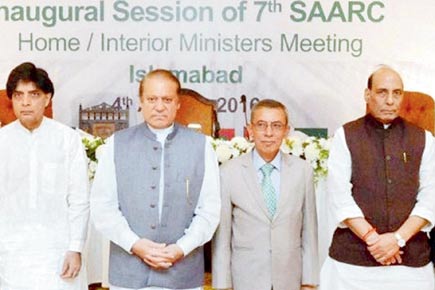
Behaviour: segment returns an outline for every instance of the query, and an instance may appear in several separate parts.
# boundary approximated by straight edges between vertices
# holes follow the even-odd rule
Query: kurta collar
[[[164,142],[170,133],[172,133],[172,132],[174,128],[174,124],[166,128],[161,129],[157,129],[150,127],[147,123],[147,126],[151,132],[155,135],[157,139],[160,143],[164,143]]]
[[[38,134],[46,128],[47,126],[48,121],[46,117],[43,117],[43,118],[40,125],[32,131],[29,130],[21,124],[21,122],[17,119],[15,122],[15,126],[18,130],[24,134],[31,135],[36,135]]]
[[[365,117],[367,124],[368,124],[376,129],[382,130],[387,129],[393,128],[403,123],[403,119],[400,117],[396,117],[391,123],[386,125],[379,121],[369,113]]]
[[[149,125],[145,122],[140,125],[145,136],[153,140],[158,140],[157,135],[158,134],[160,134],[161,130],[170,130],[170,131],[167,135],[166,139],[168,140],[172,140],[175,136],[179,128],[179,124],[175,123],[173,123],[170,127],[163,129],[151,129]]]

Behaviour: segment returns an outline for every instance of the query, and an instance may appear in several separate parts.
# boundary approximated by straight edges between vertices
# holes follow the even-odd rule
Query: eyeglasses
[[[278,121],[276,122],[268,123],[263,121],[259,121],[259,122],[253,124],[253,127],[258,131],[266,131],[269,126],[273,132],[278,132],[282,131],[285,127],[286,125]]]

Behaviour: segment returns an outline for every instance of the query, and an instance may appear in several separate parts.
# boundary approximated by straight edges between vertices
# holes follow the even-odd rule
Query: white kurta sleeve
[[[204,177],[197,205],[194,212],[194,216],[190,225],[185,231],[185,233],[176,243],[183,251],[184,255],[188,255],[193,250],[209,241],[212,237],[217,227],[219,220],[221,206],[220,193],[220,186],[218,162],[214,151],[210,142],[206,139],[205,146],[205,168]]]
[[[79,135],[75,133],[70,144],[70,157],[69,155],[70,165],[68,175],[68,190],[67,194],[68,216],[70,227],[70,240],[68,249],[71,251],[81,252],[85,244],[87,233],[89,214],[89,182],[87,172],[87,158]]]
[[[212,242],[212,278],[213,288],[220,289],[225,289],[232,288],[231,261],[232,215],[233,208],[231,198],[231,189],[228,180],[231,180],[227,176],[233,174],[233,170],[229,172],[225,169],[225,165],[222,165],[221,173],[221,207],[220,222]]]
[[[417,195],[417,202],[411,214],[411,215],[418,216],[427,220],[430,223],[422,229],[422,231],[429,232],[434,225],[435,195],[435,141],[433,137],[430,132],[426,131],[426,135],[425,148],[423,152],[419,173],[419,180],[420,184],[419,189]]]
[[[131,230],[126,219],[119,209],[119,206],[114,158],[114,138],[110,137],[102,150],[91,191],[91,219],[95,226],[105,237],[118,245],[131,254],[131,249],[134,243],[139,240],[139,236]]]
[[[350,218],[364,217],[362,210],[359,207],[352,196],[352,185],[350,181],[351,177],[351,167],[352,165],[350,153],[345,140],[344,130],[341,126],[336,132],[332,141],[328,163],[327,191],[330,199],[332,215],[334,218],[335,227],[348,227],[342,222],[347,219]]]

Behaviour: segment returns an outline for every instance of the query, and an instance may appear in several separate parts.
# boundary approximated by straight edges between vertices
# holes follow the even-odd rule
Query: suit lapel
[[[277,205],[277,209],[273,219],[274,221],[277,217],[287,205],[291,200],[292,197],[290,191],[292,184],[294,184],[293,179],[294,173],[291,172],[294,171],[294,164],[289,156],[285,153],[281,152],[281,160],[280,183],[280,192],[278,201]]]
[[[257,173],[255,170],[254,165],[252,159],[252,153],[248,153],[243,156],[239,158],[243,158],[242,163],[242,177],[244,182],[247,186],[247,191],[251,194],[252,198],[256,201],[261,210],[268,219],[270,218],[261,189],[260,185],[258,181]]]

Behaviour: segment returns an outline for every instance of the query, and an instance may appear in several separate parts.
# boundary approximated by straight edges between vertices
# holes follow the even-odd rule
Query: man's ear
[[[285,136],[288,136],[291,129],[290,125],[287,124],[286,127],[285,132]]]
[[[51,93],[47,93],[49,94],[46,94],[45,99],[46,97],[45,102],[45,107],[49,107],[48,106],[52,98],[52,94]]]
[[[367,104],[370,98],[370,93],[371,93],[370,89],[366,88],[364,92],[364,98],[366,102]]]
[[[252,124],[250,123],[246,126],[247,132],[248,130],[249,141],[254,141],[253,136],[253,131]]]

